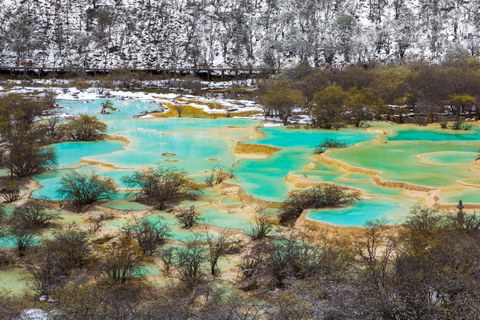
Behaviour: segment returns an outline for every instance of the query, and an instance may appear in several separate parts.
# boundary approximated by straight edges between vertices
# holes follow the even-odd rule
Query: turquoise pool
[[[274,202],[282,202],[298,186],[286,177],[294,175],[304,184],[324,182],[335,183],[357,188],[370,199],[359,201],[354,207],[335,210],[310,211],[310,219],[341,225],[361,225],[372,219],[386,219],[393,222],[398,221],[419,198],[409,198],[403,189],[383,187],[373,182],[373,175],[349,171],[338,165],[317,162],[313,152],[315,146],[328,138],[334,138],[346,143],[350,148],[329,151],[326,156],[353,166],[374,170],[385,180],[396,181],[442,189],[445,200],[449,202],[461,196],[464,191],[459,189],[455,181],[473,179],[480,175],[473,162],[480,147],[480,131],[476,126],[471,132],[459,132],[403,126],[391,127],[391,132],[383,142],[375,141],[377,132],[361,129],[345,129],[337,131],[292,129],[281,127],[257,128],[262,138],[251,139],[253,130],[261,122],[245,119],[133,118],[142,112],[157,110],[160,106],[153,101],[113,100],[115,107],[119,110],[108,115],[99,114],[104,98],[92,101],[59,101],[62,111],[70,114],[93,113],[108,125],[108,134],[123,137],[125,141],[111,140],[84,143],[70,142],[54,145],[58,159],[58,169],[35,177],[41,188],[33,193],[34,197],[58,200],[57,190],[61,176],[73,169],[96,173],[114,179],[120,188],[127,188],[122,183],[122,177],[151,166],[172,166],[183,169],[200,182],[210,169],[220,167],[230,170],[236,175],[232,182],[239,185],[245,193],[257,199]],[[224,228],[233,227],[245,230],[249,225],[248,219],[237,215],[233,216],[228,211],[203,205],[199,208],[203,218],[213,225]],[[260,159],[237,158],[232,152],[238,141],[274,146],[282,149],[268,158]],[[124,210],[147,210],[151,208],[129,201],[132,196],[123,191],[118,198],[105,204],[109,208]],[[239,199],[219,198],[219,205],[239,205]],[[476,190],[466,190],[464,199],[475,202],[477,198]],[[174,230],[179,240],[185,239],[190,234],[184,230]],[[155,217],[166,219],[173,223],[172,217],[156,212]],[[449,189],[455,187],[455,191],[448,197]]]

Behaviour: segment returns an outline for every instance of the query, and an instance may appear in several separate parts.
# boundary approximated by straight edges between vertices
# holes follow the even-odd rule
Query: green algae
[[[4,268],[0,268],[0,292],[4,295],[20,296],[31,291],[28,284],[28,279],[26,273],[26,269],[22,268],[14,267],[8,267]]]
[[[440,195],[442,205],[443,204],[452,204],[456,205],[461,199],[464,204],[476,204],[476,205],[480,204],[480,188],[469,188],[467,189],[457,190],[453,190],[446,192],[442,192]]]

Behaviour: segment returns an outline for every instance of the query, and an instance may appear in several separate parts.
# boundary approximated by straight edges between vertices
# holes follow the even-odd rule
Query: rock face
[[[305,60],[318,66],[325,64],[337,65],[360,62],[421,59],[436,61],[453,51],[463,50],[464,55],[478,55],[480,48],[480,1],[410,0],[365,1],[361,0],[311,1],[297,0],[99,0],[0,0],[0,64],[23,64],[69,66],[73,70],[79,66],[102,67],[163,67],[204,65],[243,66],[249,65],[283,67]]]

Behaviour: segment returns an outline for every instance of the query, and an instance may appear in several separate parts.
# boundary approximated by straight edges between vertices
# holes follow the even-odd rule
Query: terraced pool
[[[123,189],[121,178],[137,170],[156,165],[173,166],[184,169],[196,179],[201,180],[211,168],[222,167],[233,172],[236,178],[229,182],[240,186],[244,193],[256,199],[273,202],[279,202],[285,199],[289,191],[322,182],[336,183],[359,189],[365,198],[351,208],[310,211],[308,219],[348,226],[359,226],[372,219],[385,219],[391,222],[398,222],[417,201],[425,201],[434,192],[440,195],[440,203],[453,204],[462,198],[470,203],[480,204],[480,184],[480,168],[474,161],[480,146],[480,131],[478,125],[468,132],[458,132],[431,128],[375,124],[369,129],[345,129],[337,131],[290,129],[283,127],[258,127],[260,122],[247,119],[239,119],[134,118],[139,113],[158,109],[158,104],[152,101],[114,100],[114,106],[119,110],[109,115],[99,115],[103,99],[91,101],[59,101],[63,111],[70,114],[93,113],[108,125],[108,134],[118,137],[114,140],[87,143],[69,142],[55,145],[58,159],[58,170],[34,177],[42,188],[34,192],[33,196],[59,200],[56,191],[61,176],[73,168],[87,172],[94,171],[101,175],[113,178]],[[230,213],[227,207],[243,205],[239,198],[212,193],[210,197],[218,203],[205,202],[199,206],[203,218],[218,227],[245,229],[249,224],[249,218]],[[239,141],[246,143],[274,146],[282,149],[267,157],[238,157],[232,152]],[[312,153],[315,146],[327,138],[334,138],[349,144],[349,148],[328,151],[323,160]],[[122,192],[117,199],[106,204],[109,208],[120,210],[149,210],[145,206],[129,201],[130,194]],[[423,193],[415,192],[391,183],[399,183],[427,188]],[[180,240],[186,237],[181,230],[175,230]],[[154,213],[168,220],[172,218],[161,213]],[[390,183],[379,184],[379,179]],[[467,187],[460,182],[470,182]]]

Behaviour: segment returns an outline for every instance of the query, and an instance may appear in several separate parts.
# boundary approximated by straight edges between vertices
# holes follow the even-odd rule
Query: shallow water
[[[386,180],[405,182],[422,186],[444,188],[455,184],[456,180],[470,178],[473,174],[475,154],[480,147],[480,141],[459,142],[445,141],[434,142],[428,141],[394,141],[386,143],[365,143],[354,148],[334,150],[327,155],[332,158],[346,162],[354,166],[376,170],[381,172],[382,177]],[[430,158],[431,162],[424,161]]]
[[[286,176],[289,172],[301,169],[310,163],[314,161],[313,152],[316,146],[321,143],[326,139],[334,138],[351,146],[363,141],[370,141],[375,135],[366,131],[352,130],[335,131],[317,130],[290,129],[283,127],[268,127],[260,130],[265,136],[265,137],[251,141],[253,143],[264,144],[282,148],[283,150],[266,159],[241,160],[235,167],[235,172],[237,175],[240,185],[246,193],[262,200],[278,202],[285,199],[292,186],[286,184],[284,180]],[[332,170],[330,167],[326,170]]]
[[[115,152],[120,150],[124,147],[123,143],[116,141],[100,141],[96,142],[72,142],[62,143],[54,145],[54,148],[57,156],[56,158],[58,165],[58,169],[71,168],[77,168],[80,164],[80,159],[87,157],[92,156]]]
[[[280,147],[280,151],[265,159],[238,159],[232,152],[236,142],[248,140],[258,122],[245,119],[214,119],[155,118],[133,119],[142,112],[156,110],[160,105],[150,101],[113,100],[118,111],[108,115],[100,115],[101,104],[105,99],[93,101],[59,101],[64,111],[72,114],[93,113],[108,125],[108,134],[124,137],[129,142],[107,141],[82,143],[70,142],[55,145],[60,169],[34,177],[42,187],[34,192],[34,196],[58,200],[60,196],[56,192],[62,175],[74,168],[84,172],[95,172],[103,176],[113,178],[120,188],[126,188],[121,178],[150,166],[171,166],[183,169],[200,182],[211,168],[222,167],[233,172],[236,177],[232,182],[241,186],[245,193],[257,199],[275,202],[283,201],[296,186],[286,180],[287,174],[293,174],[306,183],[330,182],[356,188],[371,199],[359,201],[353,208],[311,212],[308,218],[341,225],[361,225],[370,219],[385,218],[392,221],[398,221],[418,199],[409,199],[403,189],[381,187],[372,181],[372,175],[349,172],[335,165],[316,163],[313,151],[318,144],[331,137],[349,144],[349,148],[328,151],[328,157],[342,161],[353,166],[379,171],[383,179],[443,189],[441,193],[443,203],[462,197],[465,202],[478,202],[477,190],[460,188],[456,181],[479,181],[479,169],[474,167],[473,162],[480,147],[480,130],[475,126],[472,131],[463,132],[406,126],[389,126],[378,124],[380,132],[384,131],[382,142],[373,139],[379,134],[363,130],[344,129],[337,131],[292,129],[281,127],[269,127],[257,129],[264,136],[247,142]],[[203,198],[215,199],[219,205],[214,207],[207,202],[195,203],[201,213],[203,221],[222,228],[234,228],[246,230],[251,222],[242,215],[230,213],[229,207],[241,206],[241,201],[233,197],[226,197],[207,191]],[[192,237],[192,232],[180,228],[173,215],[155,211],[149,219],[162,219],[172,227],[174,240],[185,241]],[[123,192],[116,199],[105,203],[106,207],[122,210],[143,210],[151,208],[128,200],[133,196]],[[120,228],[123,222],[111,220],[110,226]]]
[[[16,247],[16,244],[13,238],[9,237],[0,237],[0,248],[12,248]]]
[[[152,208],[148,206],[131,200],[123,199],[116,199],[107,202],[103,204],[103,206],[108,208],[125,211],[146,210],[148,210]]]
[[[226,197],[222,199],[221,198],[220,202],[222,205],[229,206],[237,206],[242,204],[242,202],[239,198],[233,197]]]
[[[426,141],[459,141],[476,140],[480,140],[480,131],[477,127],[473,127],[471,131],[456,131],[452,130],[432,129],[426,129],[419,127],[420,128],[402,130],[395,133],[396,134],[389,138],[389,140],[396,141],[419,141],[417,140]]]
[[[251,222],[247,216],[239,213],[233,213],[233,211],[227,208],[220,208],[212,206],[209,202],[201,202],[183,201],[180,206],[183,207],[187,207],[194,206],[199,211],[200,215],[200,223],[206,224],[222,228],[229,229],[234,229],[249,230],[250,228]]]
[[[151,263],[144,266],[137,272],[136,276],[150,277],[154,276],[158,276],[162,274],[162,271],[158,265]]]
[[[465,165],[463,164],[469,165],[475,160],[477,156],[477,152],[468,152],[448,151],[443,152],[439,152],[428,154],[424,154],[418,155],[425,159],[429,162],[434,165]]]
[[[284,150],[276,153],[272,156],[266,159],[242,159],[234,166],[234,173],[237,179],[236,183],[240,185],[246,193],[262,200],[275,202],[284,200],[292,187],[284,181],[286,176],[289,172],[303,167],[312,161],[311,154],[306,150]]]
[[[353,207],[337,209],[311,210],[307,215],[307,219],[315,220],[342,226],[362,226],[369,221],[376,220],[380,220],[389,224],[394,224],[400,222],[407,214],[409,207],[399,201],[385,198],[377,198],[375,199],[361,200]]]
[[[0,268],[0,293],[7,295],[19,296],[30,290],[28,286],[26,275],[26,269],[20,268],[7,267],[5,268]]]
[[[461,200],[466,204],[480,204],[480,188],[469,188],[467,189],[459,190],[455,190],[441,193],[440,198],[441,196],[441,203],[446,204],[457,204]]]
[[[173,240],[182,242],[186,242],[190,241],[196,237],[197,240],[204,241],[206,240],[206,235],[203,233],[198,234],[191,230],[185,229],[181,227],[174,214],[160,211],[154,211],[153,214],[143,219],[156,223],[168,226],[170,232],[170,236],[169,238]]]

